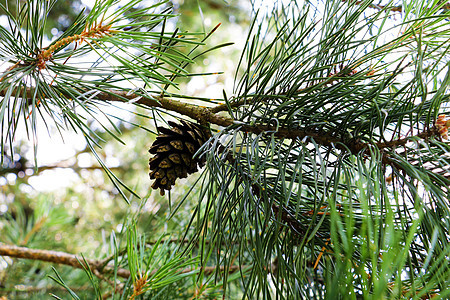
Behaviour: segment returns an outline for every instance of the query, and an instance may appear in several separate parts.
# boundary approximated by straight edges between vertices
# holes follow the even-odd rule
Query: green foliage
[[[6,257],[0,261],[9,274],[0,274],[0,281],[11,282],[3,289],[13,297],[20,293],[21,275],[33,286],[43,287],[36,297],[48,292],[56,299],[108,298],[117,299],[359,299],[446,299],[450,294],[449,144],[442,131],[450,126],[446,118],[438,127],[437,116],[448,113],[450,70],[448,8],[442,1],[403,1],[400,6],[363,1],[278,1],[266,10],[255,5],[240,59],[235,59],[234,89],[223,90],[223,99],[186,94],[184,84],[194,82],[193,76],[211,74],[210,70],[196,70],[200,58],[214,59],[229,41],[217,40],[217,25],[207,30],[204,15],[228,17],[233,8],[216,10],[227,5],[221,1],[189,2],[175,6],[169,1],[160,1],[149,7],[139,0],[123,1],[97,1],[89,12],[81,13],[63,34],[45,46],[47,17],[56,1],[30,1],[12,10],[1,4],[11,24],[0,28],[0,58],[9,65],[0,80],[0,105],[2,166],[0,174],[7,184],[2,184],[7,211],[0,206],[0,243],[77,253],[81,269],[73,271],[72,267],[55,268],[38,261],[16,261]],[[155,138],[155,126],[186,115],[212,127],[214,134],[195,154],[206,158],[207,167],[199,174],[179,182],[167,199],[149,191],[147,149]],[[86,138],[86,147],[76,154],[70,167],[81,181],[59,194],[30,192],[33,171],[16,143],[21,127],[34,142],[35,162],[40,128],[46,127],[50,135],[68,136],[72,130]],[[81,166],[86,154],[91,160],[92,173]],[[196,8],[200,18],[185,20]],[[116,167],[110,167],[111,157],[119,161]],[[199,32],[185,32],[183,25]],[[177,19],[182,29],[173,29]]]
[[[407,22],[392,26],[391,5],[370,9],[372,1],[343,5],[341,1],[326,1],[321,15],[313,6],[290,5],[277,7],[261,20],[257,15],[240,62],[244,72],[237,75],[234,96],[225,100],[236,125],[219,132],[205,152],[216,154],[208,156],[208,184],[203,186],[204,202],[200,203],[195,218],[201,218],[197,232],[216,242],[212,245],[224,252],[219,262],[228,265],[231,258],[238,256],[241,262],[251,261],[253,268],[245,283],[247,297],[306,298],[312,297],[345,298],[365,297],[374,299],[437,294],[445,298],[448,287],[448,263],[437,275],[424,272],[424,261],[441,261],[449,250],[448,213],[448,173],[435,170],[449,165],[448,143],[433,137],[424,139],[419,136],[431,128],[438,114],[446,111],[448,96],[448,77],[449,55],[446,49],[450,31],[445,21],[447,17],[435,3],[417,13],[405,8]],[[299,138],[287,140],[276,136],[281,127],[298,131]],[[269,129],[258,134],[242,133],[240,128],[254,125]],[[392,186],[388,186],[385,179],[391,172],[394,179]],[[213,220],[206,233],[205,220]],[[424,217],[437,214],[444,219]]]
[[[67,30],[69,25],[75,20],[80,12],[81,8],[81,1],[77,0],[74,1],[70,0],[64,0],[55,2],[53,8],[49,12],[46,25],[44,29],[46,35],[50,37],[54,36],[58,32]],[[0,9],[0,15],[6,15],[7,11],[11,13],[15,16],[19,15],[22,7],[24,6],[23,1],[9,0],[2,0],[0,2],[2,5]],[[5,11],[5,7],[7,8]],[[55,29],[57,30],[55,33]]]
[[[95,153],[94,147],[104,140],[93,131],[86,121],[89,118],[97,121],[100,126],[114,138],[119,139],[120,132],[109,115],[103,112],[102,104],[96,98],[99,93],[128,92],[134,89],[139,90],[142,83],[152,89],[164,86],[174,85],[168,74],[186,75],[182,65],[193,60],[177,49],[181,46],[195,45],[199,43],[192,39],[192,34],[165,31],[165,25],[173,16],[170,3],[164,1],[149,7],[144,6],[137,0],[116,8],[118,1],[97,1],[88,14],[80,14],[71,26],[55,40],[45,47],[44,36],[47,19],[39,16],[47,16],[56,1],[31,1],[20,7],[20,13],[13,14],[6,6],[0,5],[7,15],[11,30],[1,26],[2,41],[0,45],[2,61],[11,63],[2,77],[0,88],[3,98],[0,110],[0,119],[3,125],[1,143],[2,161],[7,145],[12,145],[19,122],[23,123],[28,134],[36,139],[38,118],[42,118],[45,124],[51,121],[61,134],[65,130],[74,130],[86,137],[88,145]],[[121,186],[133,192],[105,167],[107,174],[121,192]],[[132,100],[122,96],[119,100],[126,102]],[[76,43],[72,49],[66,45],[72,42]],[[113,126],[113,131],[106,127],[106,122]],[[72,63],[74,59],[79,62]],[[31,81],[33,86],[29,87]]]

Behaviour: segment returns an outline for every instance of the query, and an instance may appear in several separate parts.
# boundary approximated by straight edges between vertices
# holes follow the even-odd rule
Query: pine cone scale
[[[170,141],[170,145],[174,148],[180,151],[184,150],[183,149],[183,143],[181,141],[177,140],[175,141]]]

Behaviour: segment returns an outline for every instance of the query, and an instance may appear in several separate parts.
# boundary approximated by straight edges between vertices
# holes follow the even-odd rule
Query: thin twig
[[[403,7],[402,5],[394,6],[389,6],[377,4],[371,4],[367,7],[380,10],[388,10],[392,12],[399,12],[399,13],[403,12]],[[446,10],[450,9],[450,3],[447,3],[443,5],[439,8],[442,9]],[[351,4],[360,5],[365,2],[361,1],[357,1],[349,4]],[[346,0],[342,0],[342,2],[352,2],[347,0]],[[439,5],[443,4],[441,3],[437,4]]]
[[[34,286],[30,286],[19,284],[21,285],[17,285],[13,287],[15,288],[6,288],[0,287],[0,291],[4,292],[25,293],[33,293],[33,294],[41,292],[55,291],[67,291],[64,287],[58,286],[46,286],[42,287]],[[76,292],[91,291],[94,289],[92,286],[83,286],[81,287],[70,287],[71,290]],[[0,296],[0,300],[2,299]]]
[[[21,242],[20,244],[22,245],[26,245],[31,237],[40,230],[47,220],[47,218],[46,216],[42,216],[36,221],[31,230],[27,233],[25,237]]]

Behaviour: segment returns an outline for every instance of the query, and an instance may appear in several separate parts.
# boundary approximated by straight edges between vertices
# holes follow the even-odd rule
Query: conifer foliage
[[[135,210],[111,231],[109,243],[102,234],[97,259],[76,257],[71,253],[48,252],[45,241],[37,245],[45,249],[31,249],[33,238],[52,216],[50,208],[32,227],[33,218],[20,218],[20,208],[7,226],[0,226],[0,255],[57,263],[84,270],[98,299],[197,299],[448,299],[450,295],[450,144],[447,137],[450,124],[450,5],[443,0],[379,1],[366,0],[262,1],[270,7],[254,5],[240,58],[233,59],[235,74],[217,98],[185,94],[179,82],[196,76],[219,75],[192,69],[191,65],[207,54],[211,62],[218,51],[232,43],[211,44],[221,24],[198,33],[176,28],[177,6],[170,1],[98,0],[89,12],[82,12],[63,34],[46,44],[45,21],[55,0],[17,1],[15,13],[7,13],[8,27],[0,27],[0,59],[5,66],[0,78],[0,150],[13,160],[16,136],[22,127],[37,153],[39,131],[53,126],[63,137],[69,129],[85,137],[87,146],[112,184],[111,195],[118,194]],[[145,141],[154,141],[142,165],[142,175],[146,178],[144,195],[140,195],[123,180],[128,174],[113,172],[96,152],[108,139],[122,141],[123,133],[116,120],[145,129]],[[118,106],[144,119],[145,126],[123,117],[123,112],[104,110]],[[79,298],[57,271],[52,279],[74,298]],[[165,210],[153,218],[140,215],[148,203]],[[20,219],[27,219],[23,234],[13,231]],[[201,170],[187,179],[190,186],[177,185],[177,180]],[[30,173],[11,166],[0,172]],[[143,227],[142,218],[154,223],[153,227]],[[135,152],[147,152],[148,143]],[[2,12],[10,8],[0,3]],[[10,267],[12,259],[1,263]]]

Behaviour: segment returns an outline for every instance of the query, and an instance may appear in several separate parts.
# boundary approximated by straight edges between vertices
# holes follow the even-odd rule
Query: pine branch
[[[274,132],[275,127],[268,125],[250,125],[216,114],[223,110],[223,105],[219,105],[212,108],[205,107],[179,101],[174,99],[166,98],[160,96],[153,98],[146,97],[135,94],[128,94],[124,92],[99,93],[98,98],[105,101],[118,101],[123,102],[141,97],[136,103],[149,107],[159,107],[182,114],[196,120],[201,124],[208,123],[226,127],[236,125],[238,130],[258,134],[266,132]],[[309,137],[313,138],[315,142],[323,146],[333,146],[341,150],[350,150],[352,154],[357,154],[364,149],[366,149],[371,145],[376,146],[379,150],[390,149],[405,145],[409,141],[414,138],[427,139],[436,136],[440,136],[439,131],[434,125],[432,128],[425,130],[417,135],[395,140],[387,142],[369,143],[365,143],[357,140],[338,137],[328,133],[289,128],[280,126],[274,134],[277,138],[283,138],[292,139]],[[384,163],[392,164],[388,155],[384,154],[382,159]],[[236,105],[243,104],[240,100]]]
[[[0,243],[0,256],[4,256],[27,259],[43,261],[70,266],[79,269],[84,269],[80,262],[82,258],[65,252],[39,249],[33,249]],[[104,266],[104,260],[98,260],[86,259],[86,261],[93,270],[95,275],[100,274],[114,274],[114,267],[109,265]],[[220,271],[222,272],[226,270],[231,273],[248,268],[248,266],[233,265],[228,267],[220,266]],[[118,268],[117,275],[126,279],[130,277],[130,271],[122,268]],[[201,268],[205,274],[211,274],[217,271],[217,266],[208,266]],[[179,273],[188,273],[193,271],[192,267],[179,270]],[[154,270],[149,273],[150,276],[154,274],[159,270]]]
[[[292,139],[309,137],[313,138],[315,142],[323,146],[332,146],[342,150],[350,150],[352,154],[357,154],[371,145],[376,146],[379,150],[390,149],[405,145],[408,141],[414,138],[427,139],[435,136],[439,136],[439,130],[434,126],[416,135],[387,142],[367,143],[352,139],[348,139],[324,132],[317,132],[306,130],[289,128],[280,126],[274,133],[275,128],[272,126],[259,124],[255,125],[251,125],[223,116],[217,114],[225,109],[223,104],[211,108],[184,102],[170,98],[159,96],[150,97],[134,93],[128,93],[124,91],[108,91],[106,92],[101,92],[95,97],[99,100],[107,102],[130,102],[152,108],[162,108],[191,118],[202,124],[209,123],[225,127],[235,125],[237,130],[257,134],[268,132],[273,133],[276,137],[281,138]],[[384,163],[392,164],[388,155],[384,154],[382,159]],[[27,96],[31,96],[32,90],[27,88]],[[245,102],[239,101],[234,105],[243,105]],[[0,96],[4,96],[6,91],[0,91]]]
[[[80,262],[82,261],[81,257],[77,257],[76,255],[58,251],[35,249],[33,249],[0,243],[0,256],[6,256],[27,259],[43,261],[66,265],[71,266],[75,268],[84,269]],[[86,261],[92,269],[97,270],[100,272],[109,273],[114,273],[114,267],[110,266],[102,266],[101,261],[97,260],[86,259]],[[125,269],[119,268],[117,271],[117,275],[123,278],[127,278],[130,276],[130,272]]]
[[[237,125],[239,131],[250,132],[256,134],[260,134],[264,132],[273,132],[275,128],[269,125],[250,125],[222,116],[215,114],[223,110],[221,105],[211,108],[192,104],[173,99],[156,96],[153,98],[147,97],[137,94],[130,94],[121,91],[117,92],[110,91],[101,93],[96,97],[102,101],[121,102],[127,102],[137,98],[141,98],[134,103],[150,107],[157,107],[172,111],[191,118],[201,123],[209,123],[226,127],[233,125]],[[346,147],[351,150],[354,155],[363,149],[368,147],[370,143],[365,143],[352,140],[348,140],[329,134],[321,132],[319,133],[306,130],[287,128],[289,127],[279,127],[274,136],[280,138],[295,139],[297,138],[302,139],[306,137],[312,137],[315,141],[323,146],[330,146],[334,145],[339,149],[346,149]],[[417,135],[388,142],[381,142],[373,144],[381,150],[388,148],[393,148],[404,145],[411,139],[415,137],[425,139],[438,135],[438,130],[434,127]]]

